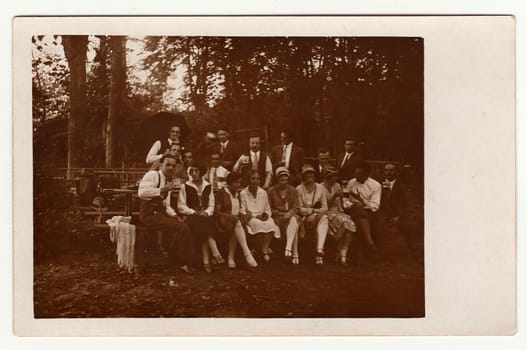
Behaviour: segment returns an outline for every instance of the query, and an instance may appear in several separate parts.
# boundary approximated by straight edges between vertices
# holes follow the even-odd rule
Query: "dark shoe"
[[[318,265],[323,265],[324,263],[324,252],[322,251],[317,251],[316,255],[315,264]]]
[[[378,259],[380,256],[380,254],[378,248],[373,244],[367,246],[367,252],[368,256],[369,256],[374,259]]]
[[[204,264],[203,266],[206,273],[212,273],[212,270],[210,264]]]
[[[348,267],[350,266],[346,258],[342,259],[340,259],[338,264],[343,267]]]
[[[217,256],[215,256],[211,259],[211,263],[214,265],[226,264],[225,263],[225,261],[221,254]]]

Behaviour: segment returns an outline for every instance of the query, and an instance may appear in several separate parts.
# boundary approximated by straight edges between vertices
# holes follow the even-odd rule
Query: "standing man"
[[[355,167],[363,160],[358,153],[356,141],[353,138],[349,137],[345,141],[345,152],[338,155],[336,164],[340,180],[347,183],[354,175]]]
[[[172,177],[176,166],[176,160],[175,156],[168,154],[161,159],[161,163],[160,170],[150,170],[145,174],[140,183],[138,191],[138,195],[141,200],[139,219],[141,223],[146,226],[149,230],[156,231],[160,231],[164,234],[170,235],[169,257],[169,261],[179,266],[181,270],[187,273],[192,273],[189,266],[191,261],[193,248],[191,232],[187,224],[178,216],[169,217],[166,213],[165,200],[170,192],[178,190],[176,186],[172,181]]]
[[[209,160],[210,154],[214,145],[215,145],[217,140],[216,136],[213,132],[207,131],[205,134],[202,142],[199,143],[196,148],[194,154],[195,165],[203,169],[206,168]]]
[[[236,161],[240,155],[239,148],[237,144],[230,140],[230,133],[225,129],[220,128],[217,132],[218,139],[218,143],[215,144],[213,151],[221,153],[222,161],[222,166],[230,171],[231,171]]]
[[[315,182],[320,183],[324,180],[326,176],[327,168],[331,166],[330,161],[330,153],[328,149],[324,148],[320,148],[318,152],[318,156],[316,161],[315,161],[313,165],[315,172]]]
[[[272,174],[272,164],[270,158],[265,152],[261,151],[261,140],[259,136],[252,136],[249,140],[249,151],[240,156],[233,167],[233,171],[241,174],[244,181],[244,186],[247,186],[249,182],[249,178],[251,170],[256,170],[259,174],[261,179],[265,179],[263,183],[263,189],[268,190],[271,184]]]
[[[301,181],[301,171],[304,164],[304,150],[292,142],[291,131],[285,129],[281,131],[280,138],[282,144],[274,146],[271,152],[271,161],[275,169],[280,166],[283,166],[289,170],[290,174],[289,182],[296,187]]]
[[[174,125],[170,127],[167,139],[156,140],[150,149],[147,155],[146,160],[146,164],[152,164],[161,159],[163,155],[168,154],[170,150],[170,146],[174,143],[180,144],[181,130],[179,126]]]

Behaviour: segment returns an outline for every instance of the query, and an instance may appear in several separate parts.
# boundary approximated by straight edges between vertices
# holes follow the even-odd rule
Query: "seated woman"
[[[294,264],[299,264],[298,243],[299,218],[298,214],[300,209],[298,194],[297,190],[293,186],[289,185],[289,180],[290,174],[287,168],[283,167],[276,168],[277,185],[271,187],[268,194],[273,218],[282,232],[285,232],[286,241],[285,246],[285,257],[290,260]]]
[[[356,227],[351,217],[343,212],[342,199],[343,191],[341,186],[338,182],[338,175],[336,169],[332,167],[328,167],[322,184],[326,192],[327,203],[329,208],[327,214],[329,222],[329,232],[337,242],[337,258],[341,265],[347,266],[347,253],[352,237],[352,232],[356,232]]]
[[[217,234],[215,223],[212,216],[214,211],[214,198],[210,184],[201,178],[201,170],[197,167],[191,167],[190,172],[191,177],[181,188],[179,192],[177,207],[179,214],[186,217],[186,221],[195,239],[201,246],[204,270],[209,273],[213,271],[210,266],[211,258],[210,260],[209,247],[213,255],[213,260],[217,263],[225,263],[217,247],[216,241],[214,238]],[[176,214],[171,205],[167,206],[167,213],[170,215]],[[170,196],[168,198],[170,204]]]
[[[242,250],[247,263],[250,267],[257,267],[257,263],[254,258],[247,244],[246,235],[245,231],[240,220],[240,207],[239,194],[241,187],[241,178],[239,174],[235,173],[229,173],[226,178],[226,186],[215,193],[215,207],[214,214],[217,226],[222,230],[229,234],[228,268],[236,268],[235,257],[236,246],[239,244]]]
[[[315,262],[318,266],[323,264],[324,251],[324,247],[328,231],[328,217],[325,215],[328,210],[326,196],[326,192],[323,186],[315,182],[315,169],[310,165],[304,165],[302,169],[302,183],[296,188],[299,194],[300,212],[305,230],[316,230],[316,258]]]
[[[270,246],[273,236],[280,239],[280,230],[271,217],[271,211],[267,193],[260,186],[260,176],[257,170],[252,170],[249,174],[249,186],[240,192],[240,212],[245,223],[249,235],[258,235],[262,255],[265,262],[270,262]]]

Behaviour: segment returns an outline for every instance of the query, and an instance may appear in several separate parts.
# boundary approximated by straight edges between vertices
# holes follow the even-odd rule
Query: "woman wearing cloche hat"
[[[299,194],[300,210],[305,231],[316,231],[316,258],[315,262],[318,266],[323,264],[324,251],[324,247],[328,231],[328,218],[326,214],[328,209],[326,196],[326,192],[323,186],[315,182],[315,169],[310,165],[304,165],[302,168],[302,183],[296,188]]]
[[[282,233],[285,233],[285,254],[286,259],[290,259],[291,263],[295,265],[299,263],[298,244],[299,216],[298,216],[300,209],[298,193],[296,189],[289,184],[290,173],[286,167],[278,167],[275,172],[277,183],[275,186],[271,187],[268,193],[272,212],[272,216]]]

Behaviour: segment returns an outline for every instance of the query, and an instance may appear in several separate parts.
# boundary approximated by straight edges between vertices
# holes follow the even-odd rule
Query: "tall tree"
[[[106,148],[105,163],[106,167],[112,167],[114,164],[115,140],[115,127],[121,113],[121,108],[123,104],[123,96],[125,92],[126,76],[126,50],[125,46],[126,42],[126,37],[122,36],[112,36],[111,39],[112,57],[111,62],[111,78],[109,98],[109,105],[105,133],[105,142]]]
[[[82,125],[87,108],[86,97],[86,64],[87,56],[88,36],[83,35],[79,36],[63,35],[62,42],[66,58],[70,69],[70,112],[67,129],[67,142],[68,148],[67,165],[68,169],[80,166],[80,163],[83,158],[83,148]],[[71,176],[69,169],[67,176]]]

